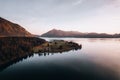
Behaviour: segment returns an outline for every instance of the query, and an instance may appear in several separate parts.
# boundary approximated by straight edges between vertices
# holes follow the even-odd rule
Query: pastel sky
[[[34,34],[41,34],[50,30],[54,28],[63,30],[68,31],[72,31],[89,32],[108,33],[112,34],[115,33],[120,33],[120,0],[0,0],[0,16],[14,22],[19,24],[25,28],[30,32]]]

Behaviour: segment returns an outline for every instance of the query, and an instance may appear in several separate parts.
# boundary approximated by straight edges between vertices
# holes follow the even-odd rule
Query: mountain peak
[[[52,31],[58,31],[60,30],[53,28],[55,29],[49,30]]]
[[[52,30],[58,30],[54,28],[53,28]]]
[[[48,32],[40,36],[45,37],[70,37],[75,36],[82,33],[74,31],[66,31],[54,29],[53,29],[49,31]]]
[[[27,31],[22,27],[19,25],[9,21],[1,17],[0,18],[0,37],[9,36],[17,36],[15,37],[20,36],[32,36],[32,34]]]

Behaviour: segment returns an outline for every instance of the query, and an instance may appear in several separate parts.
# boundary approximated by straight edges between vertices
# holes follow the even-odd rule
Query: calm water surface
[[[59,80],[57,79],[66,80],[120,80],[119,75],[120,77],[120,39],[118,38],[116,39],[112,38],[110,39],[106,38],[100,39],[102,38],[59,38],[60,39],[69,41],[73,41],[79,44],[82,44],[82,49],[77,51],[69,51],[69,52],[50,54],[52,53],[42,54],[34,54],[33,56],[18,62],[8,67],[1,71],[0,72],[0,78],[4,80],[5,79],[31,79],[35,80],[36,79],[43,80],[47,79],[52,80],[52,79]],[[57,38],[43,38],[49,41]]]

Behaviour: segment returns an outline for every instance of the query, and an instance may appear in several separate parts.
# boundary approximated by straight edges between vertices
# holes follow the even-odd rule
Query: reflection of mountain
[[[104,33],[98,34],[100,33],[84,33],[73,31],[65,31],[53,29],[53,30],[48,31],[48,32],[41,35],[43,37],[74,37],[87,38],[119,38],[120,36],[120,34],[116,34],[112,35]]]
[[[11,22],[7,20],[0,17],[0,37],[3,36],[32,36],[32,34],[27,31],[19,25]]]

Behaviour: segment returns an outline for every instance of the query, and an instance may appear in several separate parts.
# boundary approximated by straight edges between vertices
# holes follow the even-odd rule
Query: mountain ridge
[[[114,34],[100,33],[93,32],[89,33],[84,33],[76,31],[66,31],[54,29],[51,30],[41,35],[41,37],[72,37],[85,38],[120,38],[120,34]]]

